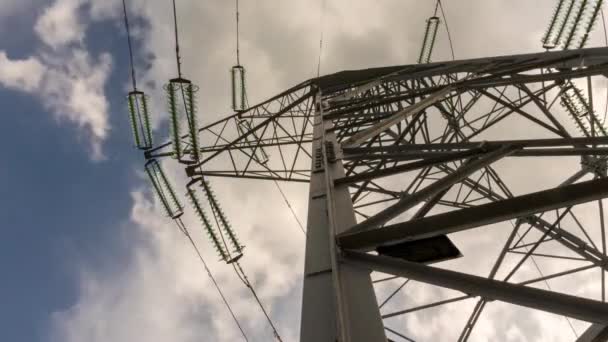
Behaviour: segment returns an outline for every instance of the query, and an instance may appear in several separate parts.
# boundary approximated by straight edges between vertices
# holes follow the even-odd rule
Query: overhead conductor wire
[[[240,65],[240,57],[239,38],[239,0],[236,0],[236,51],[237,65]]]
[[[175,0],[172,0],[173,8],[174,24],[175,44],[176,58],[178,74],[178,77],[181,78],[181,61],[179,52],[179,48],[178,27],[177,22],[176,7]]]
[[[207,265],[200,252],[182,221],[179,218],[175,221],[178,227],[187,237],[193,246],[209,277],[212,281],[224,304],[228,310],[246,342],[249,341],[247,337],[232,309]],[[132,81],[134,90],[137,90],[133,55],[132,50],[132,45],[128,20],[126,1],[122,0],[123,6],[124,21],[127,35]]]
[[[320,30],[319,49],[319,53],[318,57],[317,70],[316,74],[317,78],[320,76],[321,64],[322,55],[323,47],[323,42],[324,24],[325,8],[326,4],[326,0],[322,0],[321,5],[320,26]]]
[[[132,80],[133,90],[137,90],[136,83],[136,79],[134,66],[134,62],[132,49],[132,45],[129,25],[126,5],[126,1],[124,0],[122,1],[123,5],[124,20],[127,36],[128,46],[130,62],[131,76]]]
[[[306,231],[302,224],[285,194],[276,180],[273,180],[275,185],[289,209],[294,219],[297,223],[300,230],[306,235]],[[239,37],[240,33],[239,22],[239,0],[235,0],[236,4],[236,51],[237,65],[240,65],[240,50]],[[246,91],[245,96],[246,107],[249,107]],[[320,69],[320,63],[318,67]]]
[[[455,56],[452,39],[451,36],[448,23],[446,17],[444,10],[444,8],[441,2],[441,0],[437,0],[436,8],[435,9],[435,13],[437,12],[437,8],[438,6],[441,12],[442,18],[445,24],[447,34],[451,52],[452,60],[455,60]]]
[[[180,218],[175,220],[178,227],[186,236],[190,242],[199,258],[205,270],[212,281],[217,291],[220,295],[225,305],[229,311],[235,323],[239,329],[245,341],[249,341],[247,336],[239,322],[230,305],[224,295],[215,279],[207,265],[201,253],[196,244],[189,233],[186,227]]]
[[[283,342],[275,326],[267,312],[263,306],[255,290],[247,278],[241,266],[235,261],[233,265],[236,274],[251,292],[266,318],[273,331],[274,336],[278,341]],[[179,47],[178,24],[177,20],[175,0],[172,0],[174,21],[176,59],[178,72],[178,77],[181,78],[181,61],[179,51]],[[197,247],[182,222],[181,224],[180,230],[185,233],[196,250],[202,262],[204,263],[203,259]],[[232,315],[246,340],[247,338],[240,326],[236,320],[236,316]],[[222,233],[220,229],[220,234],[225,247],[228,248]],[[216,213],[212,211],[217,225],[217,220]],[[184,102],[186,112],[188,110]],[[234,264],[238,264],[238,269]],[[237,24],[238,22],[238,13],[237,15]]]
[[[282,339],[277,330],[271,318],[264,307],[255,290],[251,283],[249,281],[239,262],[235,260],[232,264],[234,270],[237,276],[250,291],[267,320],[273,332],[274,337],[278,340],[282,342]],[[236,6],[235,14],[236,24],[236,49],[237,65],[240,65],[240,58],[239,35],[240,32],[239,27],[239,0],[235,0]],[[302,225],[293,211],[289,203],[275,179],[275,184],[286,202],[299,226],[303,231]],[[227,250],[228,247],[220,229],[220,236]],[[245,91],[244,98],[247,109],[249,105],[246,92]],[[216,221],[217,223],[217,218],[215,217],[215,213],[213,213]]]

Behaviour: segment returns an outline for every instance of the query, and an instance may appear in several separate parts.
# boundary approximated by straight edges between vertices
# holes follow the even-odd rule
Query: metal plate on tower
[[[424,263],[426,264],[440,262],[462,257],[461,253],[451,240],[445,235],[439,235],[428,238],[417,240],[404,242],[392,245],[384,246],[379,246],[376,250],[378,254],[402,259],[413,262]]]

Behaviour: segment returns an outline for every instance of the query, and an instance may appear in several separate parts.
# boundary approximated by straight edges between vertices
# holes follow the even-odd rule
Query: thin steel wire
[[[316,77],[318,78],[320,75],[323,46],[324,23],[326,0],[322,0],[321,6],[320,27],[319,51]]]
[[[172,0],[173,7],[174,27],[175,42],[176,58],[178,77],[181,78],[181,62],[179,50],[179,44],[178,27],[177,20],[176,7],[175,0]]]
[[[253,286],[248,279],[246,275],[239,262],[237,261],[232,264],[236,274],[246,287],[249,289],[257,303],[260,308],[265,316],[273,332],[274,337],[281,342],[283,341],[276,328],[276,327],[268,313],[264,307]]]
[[[179,217],[176,221],[177,226],[186,236],[190,242],[199,258],[205,270],[212,281],[217,291],[221,297],[225,305],[229,311],[235,323],[239,329],[245,341],[249,341],[247,336],[242,327],[231,307],[218,284],[207,265],[198,248],[188,231],[182,220]]]
[[[124,21],[127,35],[127,39],[129,52],[129,56],[130,64],[131,74],[133,89],[134,91],[137,90],[136,82],[136,78],[134,66],[134,61],[132,49],[132,45],[129,25],[126,4],[126,0],[122,0],[123,5]]]
[[[450,32],[448,23],[446,17],[443,5],[442,6],[441,0],[438,0],[437,3],[441,11],[443,21],[444,21],[448,38],[451,52],[452,60],[455,60],[455,55],[454,50],[453,43]]]
[[[257,303],[260,308],[265,316],[272,330],[275,337],[278,341],[283,342],[271,318],[264,307],[255,290],[249,281],[244,271],[237,260],[231,263],[235,272],[238,277],[243,283],[249,289]],[[218,229],[220,236],[230,258],[230,252],[221,229]],[[217,226],[220,228],[218,219],[214,210],[211,210],[212,213]],[[213,194],[209,194],[210,197]]]
[[[240,58],[239,39],[239,0],[235,0],[236,2],[236,49],[237,65],[240,65]]]
[[[306,230],[295,212],[289,200],[280,187],[280,186],[276,180],[274,180],[274,182],[276,186],[282,197],[286,203],[293,217],[297,223],[301,231],[306,235]],[[249,107],[248,99],[245,93],[245,101],[246,107]]]
[[[285,202],[297,223],[300,229],[304,235],[306,235],[306,231],[297,216],[294,210],[289,201],[284,193],[276,180],[274,180],[274,182],[283,199]]]

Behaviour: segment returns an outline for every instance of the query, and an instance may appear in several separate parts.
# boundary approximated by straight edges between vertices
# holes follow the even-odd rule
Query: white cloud
[[[55,115],[59,119],[75,123],[78,127],[84,129],[91,144],[93,159],[98,160],[103,158],[101,144],[106,137],[109,130],[108,113],[109,105],[105,95],[104,86],[111,70],[112,60],[110,54],[100,54],[98,61],[93,61],[86,50],[74,49],[69,55],[58,58],[46,56],[43,58],[48,65],[47,75],[40,90],[40,94],[42,101]]]
[[[9,60],[4,51],[0,51],[0,84],[11,89],[27,92],[38,98],[51,111],[55,118],[74,123],[85,132],[85,139],[89,140],[93,159],[98,160],[103,159],[103,154],[101,146],[110,128],[108,120],[108,110],[109,105],[105,95],[104,87],[112,65],[112,60],[110,54],[101,54],[98,61],[94,61],[84,49],[74,49],[60,57],[45,55],[19,60]]]
[[[5,87],[13,89],[26,91],[30,92],[36,90],[40,85],[42,79],[46,71],[46,67],[35,57],[31,57],[21,60],[12,60],[8,58],[5,51],[0,51],[0,83]]]
[[[141,190],[132,193],[134,202],[129,229],[136,229],[138,242],[131,245],[131,256],[111,274],[101,273],[84,269],[81,276],[79,302],[68,310],[53,315],[53,341],[70,342],[88,341],[93,342],[110,341],[121,342],[144,340],[151,342],[178,341],[235,341],[240,339],[240,335],[229,314],[187,240],[170,220],[164,216],[158,202],[150,202]],[[237,219],[233,223],[240,228],[239,233],[247,242],[246,255],[243,260],[243,265],[262,300],[285,336],[296,336],[293,331],[298,315],[290,312],[290,317],[277,317],[274,308],[277,301],[288,301],[296,305],[299,296],[289,293],[297,280],[302,261],[292,243],[287,243],[281,248],[270,248],[254,236],[263,236],[268,234],[267,228],[247,226]],[[228,300],[250,337],[250,341],[267,340],[272,336],[261,313],[255,305],[245,287],[234,275],[231,267],[218,261],[215,252],[206,240],[201,239],[203,234],[194,218],[186,216],[185,221]],[[302,237],[297,237],[295,244],[301,244]],[[272,273],[267,272],[270,265],[274,268]]]
[[[52,4],[44,9],[34,25],[34,30],[45,46],[39,47],[33,55],[23,59],[9,59],[4,51],[0,51],[0,86],[29,93],[38,98],[57,120],[73,123],[79,128],[80,139],[88,140],[92,160],[104,160],[102,145],[110,130],[109,119],[109,105],[104,89],[112,68],[112,58],[110,54],[102,52],[97,56],[92,56],[83,45],[87,26],[93,21],[110,18],[118,13],[117,1],[90,4],[88,13],[80,13],[89,0],[55,0]]]
[[[78,10],[82,3],[82,0],[56,0],[52,5],[46,8],[36,22],[34,29],[42,41],[46,44],[54,48],[59,48],[71,43],[82,42],[85,34],[85,26],[78,14]]]
[[[161,217],[158,203],[150,203],[140,191],[135,191],[131,223],[138,236],[132,243],[133,254],[121,270],[109,273],[84,271],[78,303],[65,312],[55,314],[54,329],[58,341],[146,341],[239,340],[236,330],[213,288],[185,240],[168,220]],[[247,248],[243,262],[265,302],[272,308],[286,307],[288,315],[277,317],[280,332],[296,339],[298,327],[300,274],[302,270],[303,240],[281,199],[267,183],[219,181],[214,183],[224,205]],[[254,103],[313,75],[316,66],[319,32],[315,26],[319,18],[319,10],[308,1],[264,1],[241,4],[242,60],[248,72],[249,92]],[[409,63],[415,60],[425,25],[420,13],[432,13],[432,3],[385,1],[382,6],[358,1],[329,1],[325,21],[325,49],[322,69],[324,73],[350,68]],[[200,116],[204,125],[228,113],[229,91],[228,70],[234,61],[233,7],[224,2],[185,1],[178,3],[181,45],[185,76],[200,85]],[[460,6],[444,1],[458,57],[465,58],[540,50],[537,37],[544,28],[534,18],[549,16],[548,0],[529,11],[522,11],[527,2],[522,0],[516,5],[506,1],[479,1]],[[143,37],[141,56],[153,55],[140,83],[154,103],[153,118],[156,126],[166,118],[160,84],[176,75],[170,2],[141,1],[132,3],[151,26],[145,30],[133,29]],[[249,332],[256,336],[268,336],[265,322],[228,266],[213,261],[217,259],[195,220],[188,216],[184,219],[199,243],[237,313]],[[567,326],[559,321],[560,328],[551,327],[556,321],[520,310],[491,302],[487,319],[473,338],[479,341],[500,339],[491,320],[507,312],[515,312],[503,326],[515,340],[529,333],[538,336],[535,326],[560,333],[568,340]],[[453,319],[466,320],[472,306],[453,306],[430,318],[428,313],[408,317],[407,326],[421,336],[440,336],[444,332],[458,333],[462,325],[453,324]],[[496,235],[467,232],[454,238],[476,264],[463,265],[482,273],[494,259],[497,249],[489,242],[504,241],[504,233]],[[306,187],[293,187],[288,193],[302,220],[305,216]],[[449,60],[448,42],[443,33],[438,39],[435,60]],[[183,189],[183,170],[174,167],[168,171],[176,189]],[[407,289],[409,299],[431,298],[436,291]],[[526,317],[522,328],[514,328],[520,317]],[[218,330],[230,335],[216,336]],[[518,21],[518,26],[502,24]],[[472,17],[478,11],[485,14]]]

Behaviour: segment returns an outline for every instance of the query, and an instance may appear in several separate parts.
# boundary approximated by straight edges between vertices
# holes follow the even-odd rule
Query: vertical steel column
[[[327,131],[333,125],[330,120],[323,121],[320,93],[315,96],[315,104],[312,170],[310,183],[306,249],[300,342],[353,342],[386,341],[384,330],[371,280],[369,271],[339,263],[335,236],[353,226],[356,222],[354,212],[347,185],[334,187],[333,180],[344,176],[344,170],[341,161],[336,159],[337,142],[334,133]]]

